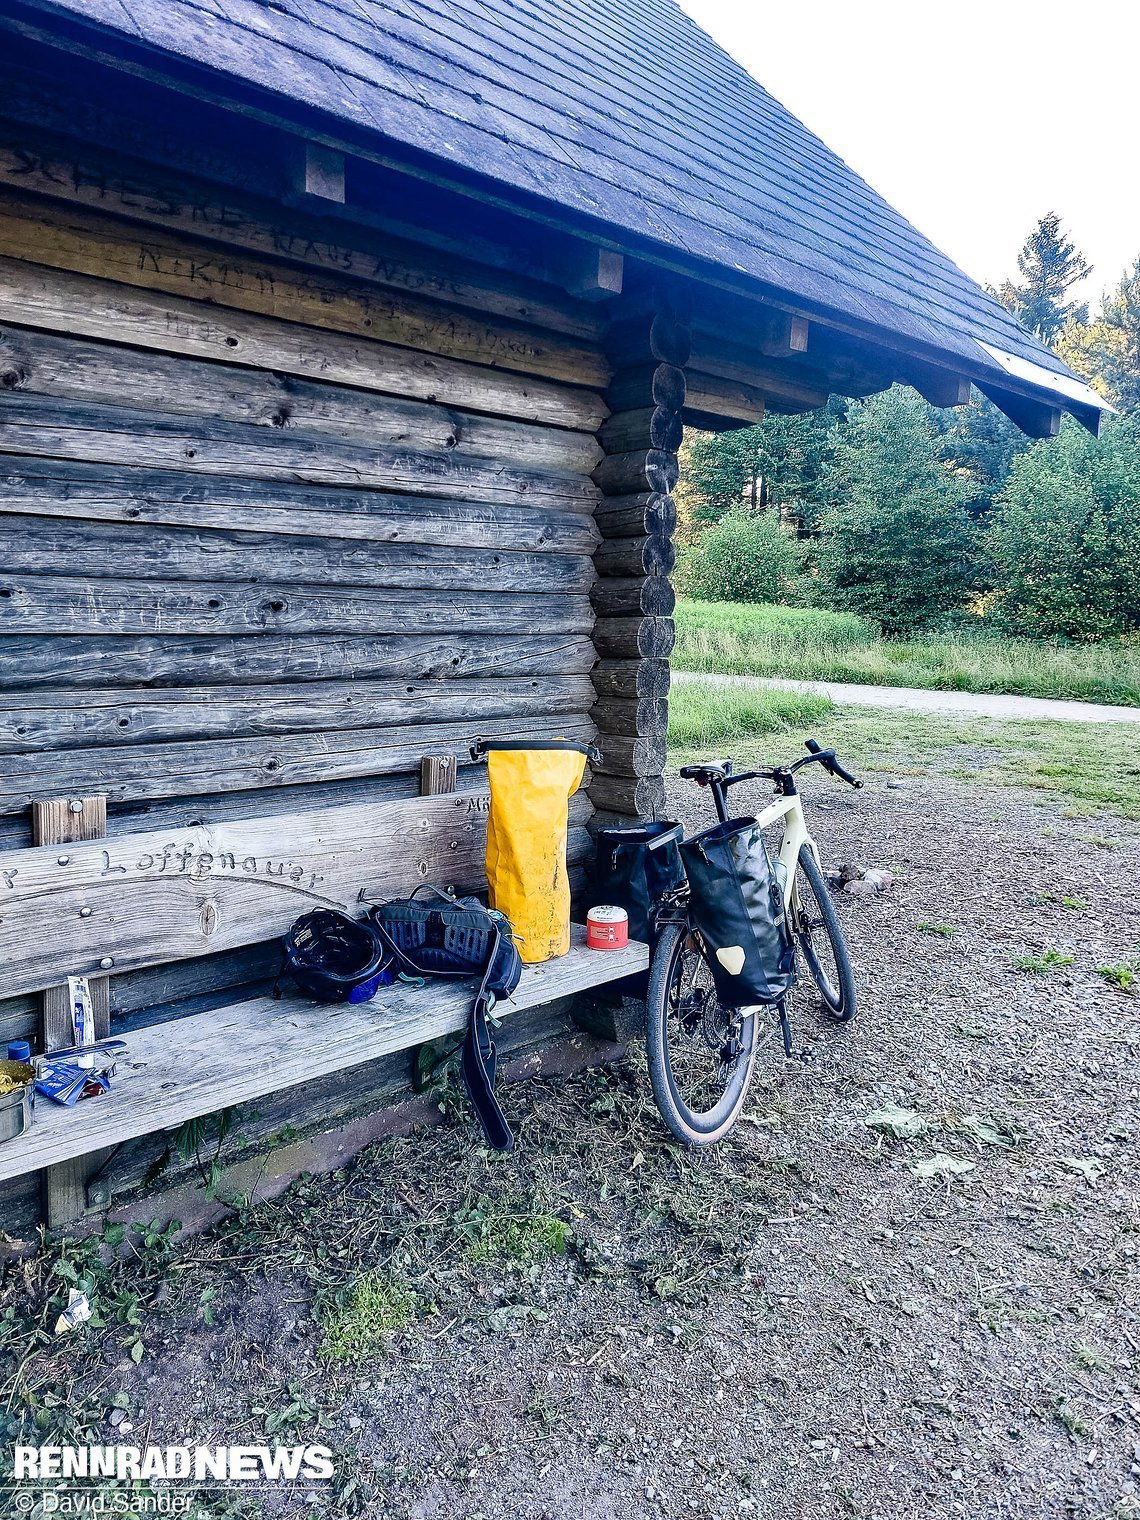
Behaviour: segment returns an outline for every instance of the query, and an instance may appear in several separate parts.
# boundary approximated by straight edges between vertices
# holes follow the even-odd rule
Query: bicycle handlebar
[[[812,759],[819,761],[830,774],[846,782],[856,789],[860,789],[863,783],[852,776],[842,765],[836,757],[834,751],[824,751],[817,741],[809,738],[806,742],[806,746],[811,753]],[[798,764],[810,763],[810,761],[802,760]]]
[[[857,790],[864,784],[849,773],[838,760],[833,750],[826,750],[815,740],[809,738],[806,742],[809,754],[784,767],[733,774],[731,761],[682,766],[679,773],[682,778],[694,780],[700,786],[713,786],[723,789],[738,783],[756,779],[779,780],[790,776],[806,765],[818,762],[831,775],[846,782]]]

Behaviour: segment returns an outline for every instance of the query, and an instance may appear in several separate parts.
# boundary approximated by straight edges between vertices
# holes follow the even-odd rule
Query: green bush
[[[997,504],[989,538],[1000,594],[998,617],[1015,633],[1091,640],[1140,629],[1140,423],[1132,420],[1108,425],[1099,441],[1068,420],[1058,439],[1041,441],[1017,460]]]
[[[739,602],[780,602],[793,595],[803,566],[803,553],[796,539],[782,527],[774,511],[753,512],[734,506],[679,556],[676,580],[685,594],[704,600]]]

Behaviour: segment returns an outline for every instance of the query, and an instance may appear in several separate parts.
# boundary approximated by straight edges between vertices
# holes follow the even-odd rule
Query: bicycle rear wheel
[[[746,1098],[758,1044],[759,1009],[726,1009],[721,1006],[700,942],[689,922],[667,924],[661,932],[651,966],[647,997],[647,1047],[650,1078],[655,1100],[666,1125],[678,1140],[692,1147],[711,1145],[723,1138],[734,1125]]]
[[[810,851],[805,846],[799,853],[796,871],[796,906],[793,929],[805,962],[826,1009],[837,1021],[848,1022],[855,1016],[857,1004],[854,975],[842,930],[823,875]]]

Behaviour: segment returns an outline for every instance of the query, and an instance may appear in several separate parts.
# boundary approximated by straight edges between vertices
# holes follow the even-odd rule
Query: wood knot
[[[203,935],[209,937],[213,935],[219,925],[219,916],[216,904],[212,901],[208,900],[202,903],[199,913],[199,926]]]

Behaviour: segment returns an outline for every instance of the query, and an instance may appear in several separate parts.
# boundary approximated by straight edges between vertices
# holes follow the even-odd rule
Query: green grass
[[[1074,956],[1050,947],[1040,955],[1028,955],[1016,958],[1012,963],[1015,969],[1041,975],[1073,965],[1075,960]]]
[[[508,1197],[491,1200],[483,1195],[459,1214],[457,1224],[467,1242],[467,1255],[472,1262],[496,1262],[509,1261],[535,1263],[565,1254],[571,1233],[569,1224],[543,1211],[533,1200]]]
[[[679,670],[1034,696],[1140,706],[1140,644],[1126,641],[1079,645],[1001,637],[979,630],[901,640],[884,640],[870,621],[848,614],[773,606],[681,600],[676,609],[677,642],[672,663]]]
[[[959,718],[894,710],[843,708],[823,699],[787,692],[691,682],[676,683],[670,698],[670,766],[692,759],[724,758],[715,752],[726,750],[741,766],[770,765],[804,754],[803,739],[810,735],[835,748],[848,767],[865,776],[948,776],[971,784],[981,819],[987,813],[986,792],[991,787],[1017,786],[1058,802],[1069,816],[1106,814],[1140,821],[1140,763],[1133,726]],[[1115,841],[1090,835],[1089,842],[1109,849]],[[833,785],[825,777],[811,785]]]
[[[670,696],[669,737],[671,743],[685,747],[718,746],[765,735],[811,729],[835,711],[834,704],[826,697],[784,691],[717,686],[679,681],[672,689]]]
[[[329,1361],[362,1362],[384,1351],[392,1335],[408,1326],[416,1316],[417,1298],[408,1286],[378,1269],[362,1274],[332,1299],[322,1318],[323,1332],[322,1356]]]
[[[1134,994],[1140,986],[1140,959],[1098,966],[1095,972],[1111,986],[1122,993]]]

